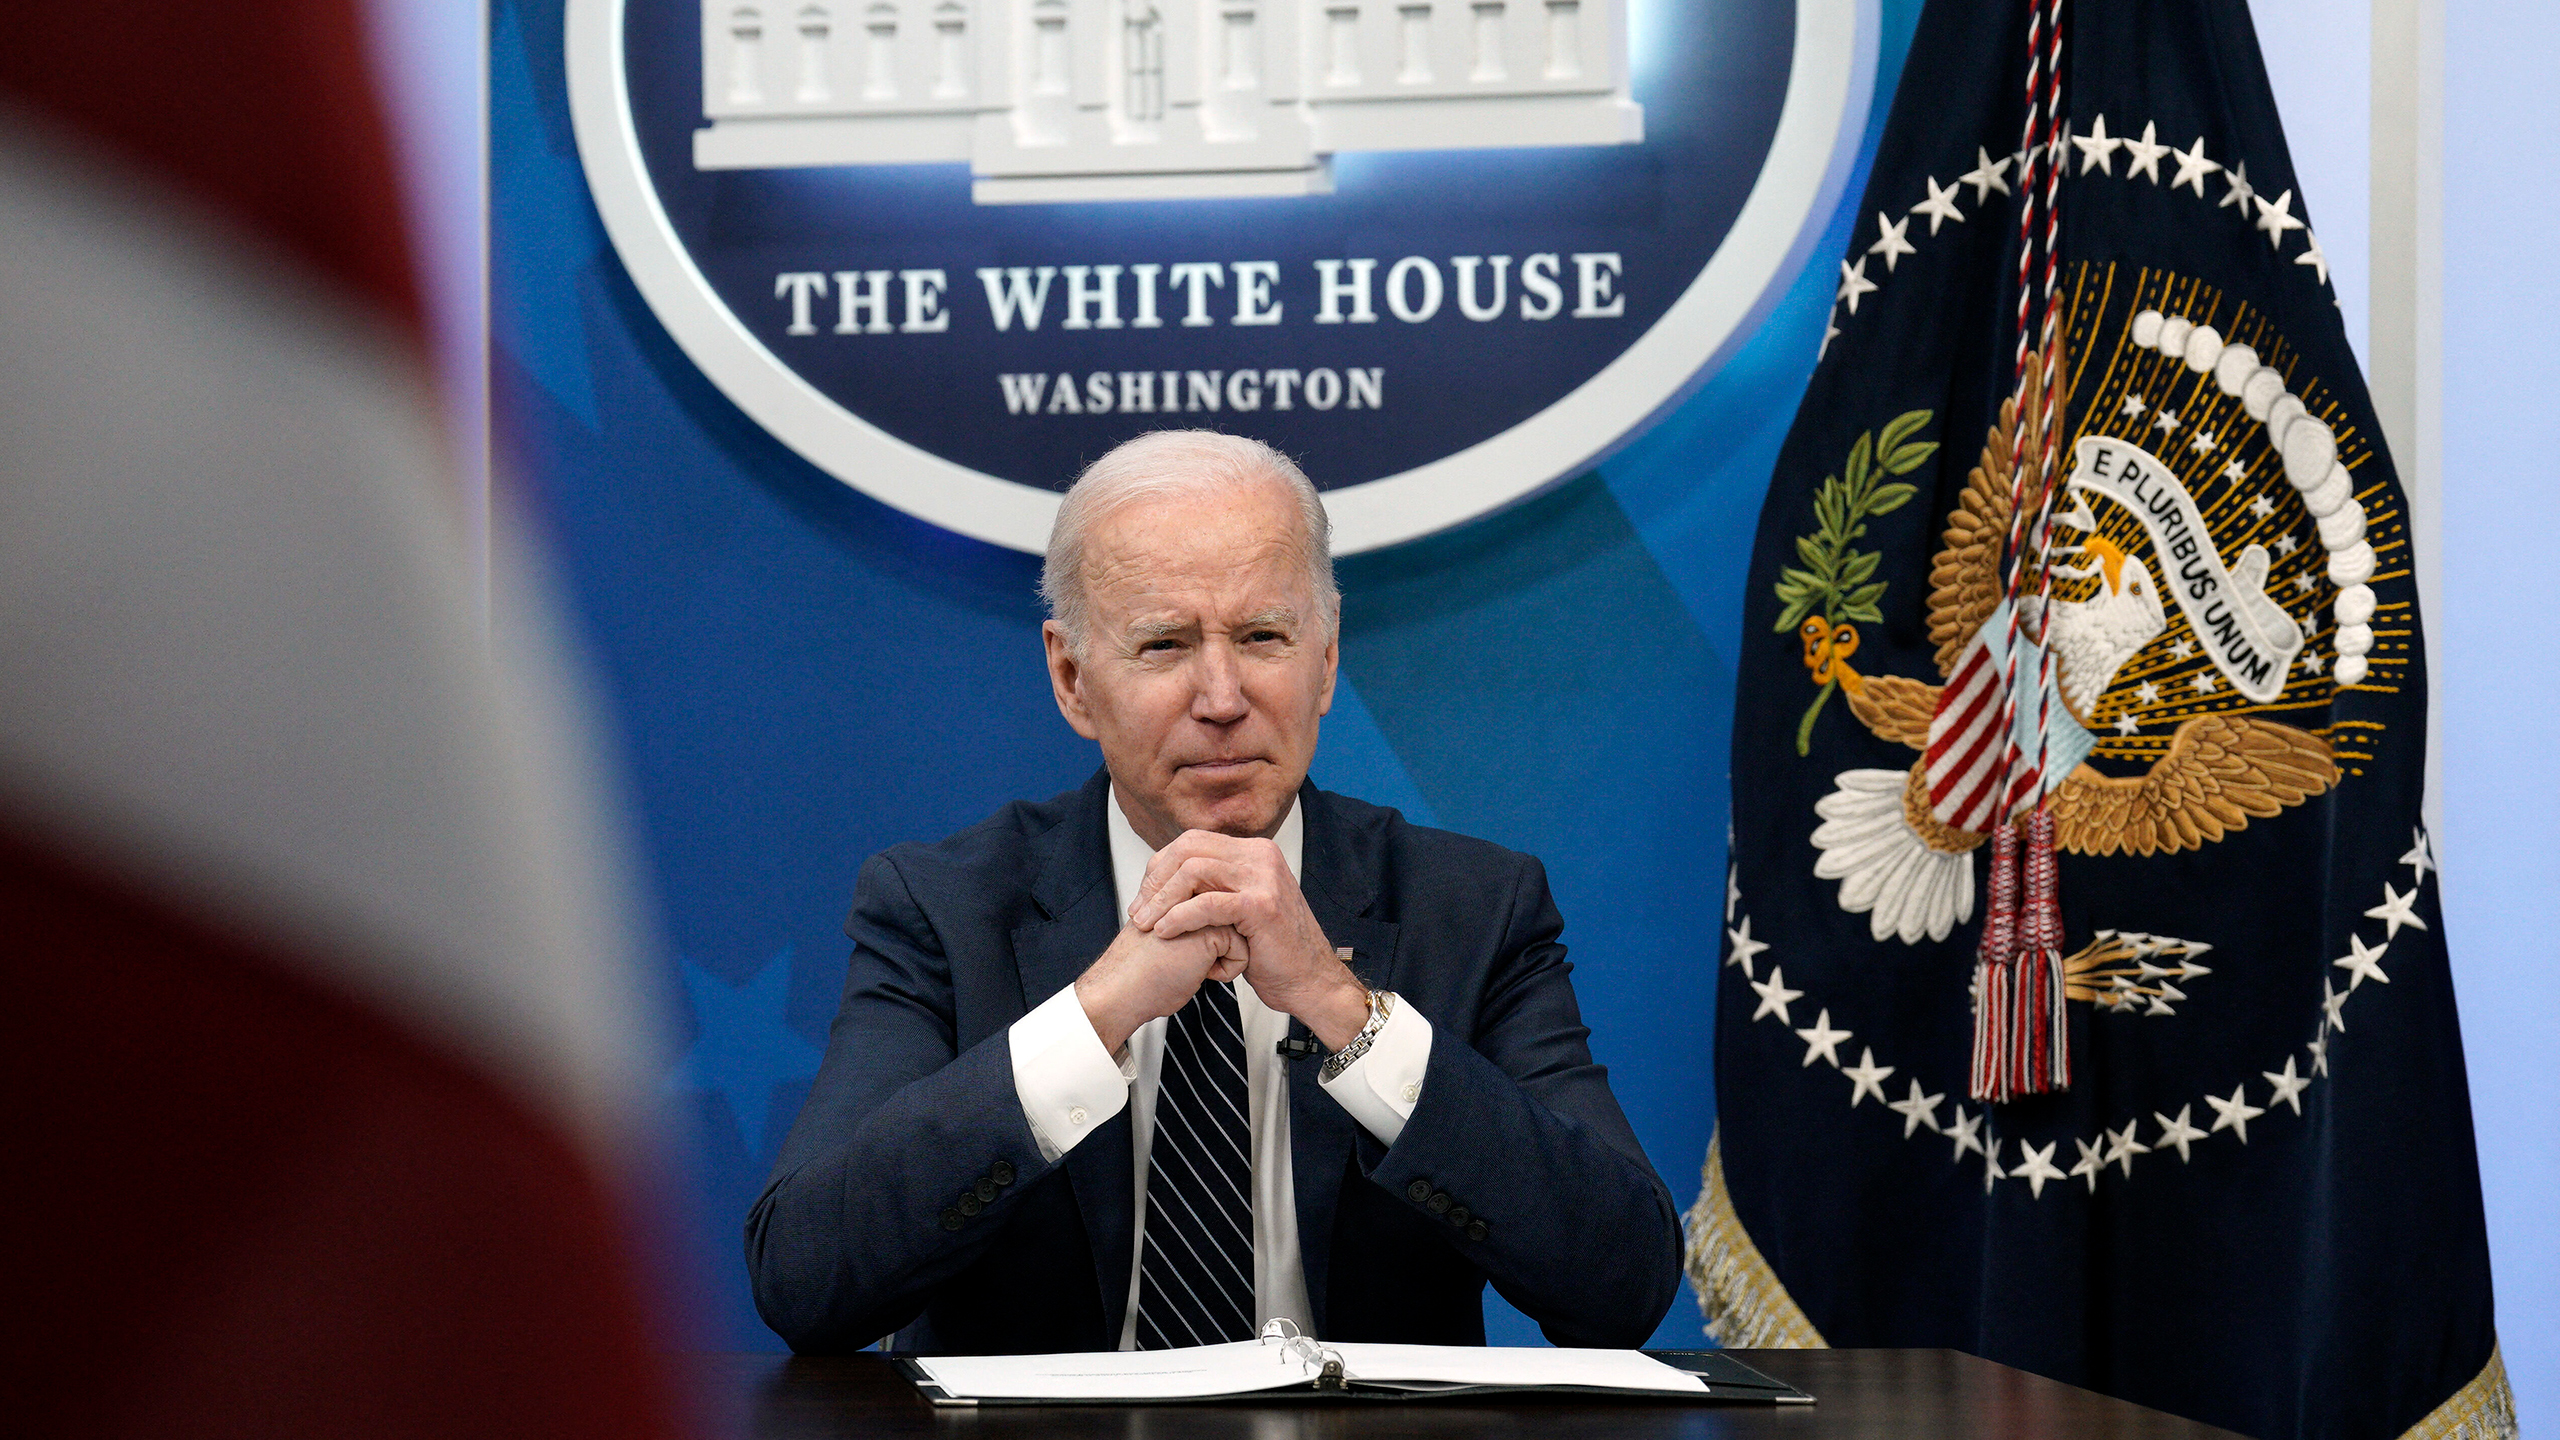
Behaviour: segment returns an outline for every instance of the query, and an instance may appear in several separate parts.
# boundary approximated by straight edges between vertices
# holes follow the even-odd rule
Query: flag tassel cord
[[[2058,436],[2063,417],[2057,293],[2060,157],[2053,153],[2061,133],[2062,0],[2040,0],[2029,7],[2022,181],[2020,191],[2015,372],[2018,413],[2012,450],[2006,622],[2001,693],[2002,786],[1990,864],[1989,899],[1974,980],[1975,1031],[1969,1089],[1975,1098],[1994,1102],[2068,1088],[2070,1079],[2067,1000],[2046,770],[2054,673],[2049,641],[2052,579],[2048,556]],[[2014,731],[2020,702],[2017,648],[2032,575],[2037,747],[2031,758],[2022,751]],[[2027,802],[2023,855],[2010,817]]]

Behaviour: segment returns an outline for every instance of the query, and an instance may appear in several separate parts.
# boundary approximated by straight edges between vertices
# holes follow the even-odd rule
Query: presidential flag
[[[1714,1334],[1729,1345],[1951,1346],[2259,1437],[2505,1436],[2515,1423],[2496,1344],[2473,1136],[2432,851],[2420,817],[2427,704],[2406,505],[2343,330],[2313,215],[2294,175],[2243,0],[2159,0],[2111,5],[1935,0],[1922,16],[1845,257],[1820,361],[1775,471],[1749,574],[1732,769],[1733,843],[1718,1021],[1719,1126],[1690,1228],[1690,1267]]]

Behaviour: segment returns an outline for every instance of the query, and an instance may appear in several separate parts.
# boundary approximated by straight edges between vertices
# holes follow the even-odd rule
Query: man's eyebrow
[[[1295,628],[1299,620],[1298,614],[1291,606],[1281,605],[1267,608],[1243,620],[1236,628],[1241,631],[1260,627]]]
[[[1123,637],[1131,642],[1142,644],[1148,641],[1179,634],[1192,628],[1190,622],[1172,619],[1143,619],[1132,622],[1124,628]]]

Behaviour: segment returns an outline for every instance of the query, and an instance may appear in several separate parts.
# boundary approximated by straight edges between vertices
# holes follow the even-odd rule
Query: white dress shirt
[[[1014,1023],[1008,1034],[1017,1096],[1045,1159],[1054,1162],[1127,1105],[1132,1110],[1135,1231],[1120,1350],[1134,1350],[1153,1116],[1168,1020],[1160,1017],[1138,1028],[1117,1058],[1106,1051],[1070,984]],[[1264,1005],[1250,983],[1229,983],[1237,999],[1246,1056],[1253,1176],[1256,1324],[1286,1317],[1307,1334],[1314,1334],[1297,1233],[1290,1144],[1287,1063],[1276,1048],[1288,1033],[1289,1017]],[[1394,1143],[1418,1101],[1433,1038],[1429,1022],[1408,1004],[1399,1003],[1366,1052],[1321,1088],[1384,1145]],[[1115,791],[1106,811],[1119,911],[1124,921],[1153,854],[1122,813]],[[1302,872],[1303,821],[1294,804],[1275,838],[1294,879]]]

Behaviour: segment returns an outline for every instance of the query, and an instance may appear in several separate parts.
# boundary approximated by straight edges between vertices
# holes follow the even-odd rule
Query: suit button
[[[1489,1227],[1482,1219],[1476,1219],[1467,1226],[1465,1233],[1470,1240],[1481,1242],[1485,1240],[1489,1232]]]
[[[1421,1203],[1429,1199],[1432,1192],[1429,1182],[1423,1179],[1415,1179],[1406,1188],[1407,1197],[1416,1203]]]
[[[972,1189],[977,1199],[982,1202],[992,1202],[999,1192],[999,1188],[991,1178],[981,1178]]]
[[[972,1193],[962,1196],[956,1208],[963,1217],[974,1217],[982,1212],[986,1206]]]
[[[958,1231],[964,1223],[964,1218],[957,1209],[946,1209],[940,1216],[941,1227],[947,1231]]]
[[[1453,1208],[1448,1212],[1447,1219],[1454,1226],[1463,1230],[1472,1218],[1471,1213],[1467,1208],[1461,1205]]]
[[[1015,1180],[1015,1169],[1010,1163],[1001,1160],[994,1163],[989,1173],[995,1184],[1000,1187],[1009,1186]]]
[[[1436,1215],[1448,1213],[1452,1205],[1452,1198],[1444,1191],[1433,1192],[1427,1203],[1427,1208]]]

